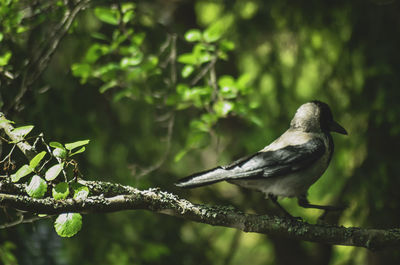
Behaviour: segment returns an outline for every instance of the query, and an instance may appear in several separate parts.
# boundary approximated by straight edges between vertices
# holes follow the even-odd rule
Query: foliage
[[[82,194],[82,191],[85,191],[84,186],[77,186],[75,182],[78,176],[77,162],[70,157],[85,151],[85,145],[89,144],[90,140],[81,140],[74,142],[65,144],[65,146],[57,142],[52,142],[48,145],[43,142],[48,151],[42,151],[33,157],[28,164],[21,166],[15,173],[10,176],[11,182],[21,182],[21,179],[25,184],[26,193],[33,198],[43,198],[48,191],[48,187],[52,187],[52,197],[58,200],[67,198],[69,194],[70,185],[75,187],[73,198],[87,196],[88,190]],[[78,214],[61,214],[56,220],[55,224],[56,232],[63,237],[71,237],[80,230],[82,222],[82,217]],[[33,130],[34,126],[23,126],[12,129],[12,133],[23,139]],[[73,175],[67,175],[68,166],[72,168]],[[63,171],[64,180],[56,179]],[[55,160],[57,163],[51,166],[46,165]],[[8,144],[16,144],[16,142],[9,140]],[[33,173],[34,175],[28,179],[26,177]],[[47,153],[49,158],[44,160]],[[80,147],[78,151],[73,151]],[[54,148],[51,151],[50,147]],[[11,121],[6,122],[11,123]]]
[[[36,147],[38,154],[27,162],[13,147],[19,143],[1,136],[0,177],[9,176],[11,182],[24,185],[31,197],[51,196],[57,200],[87,198],[90,189],[75,183],[77,177],[100,179],[140,187],[156,187],[178,192],[197,201],[212,204],[234,205],[243,210],[262,214],[271,208],[259,194],[241,192],[234,186],[223,184],[188,192],[175,189],[171,184],[181,177],[259,150],[286,129],[295,109],[307,100],[320,99],[329,103],[336,119],[351,133],[348,139],[335,139],[336,149],[329,170],[310,190],[310,201],[324,203],[342,199],[350,205],[339,219],[339,224],[359,226],[397,227],[400,222],[396,151],[399,147],[399,80],[395,73],[399,72],[398,55],[399,37],[397,3],[374,0],[367,3],[354,1],[296,3],[292,1],[263,2],[250,0],[222,1],[146,1],[142,2],[66,1],[20,1],[0,0],[0,108],[15,124],[17,133]],[[68,241],[59,239],[45,240],[46,244],[62,244],[62,258],[48,259],[48,263],[63,263],[136,264],[244,264],[273,264],[285,261],[289,258],[284,250],[288,245],[293,251],[293,261],[301,260],[308,264],[322,264],[366,263],[374,259],[383,264],[397,264],[400,258],[397,252],[369,253],[364,250],[345,247],[331,248],[300,242],[290,242],[280,238],[241,234],[236,236],[235,231],[182,222],[145,213],[136,212],[84,217],[85,228]],[[12,264],[35,252],[21,242],[44,234],[40,227],[29,232],[27,223],[17,230],[0,230],[0,258]],[[56,229],[61,235],[70,236],[80,230],[80,217],[68,213],[57,222]],[[290,198],[281,202],[295,215],[313,222],[320,213],[314,210],[300,210]],[[0,220],[12,221],[17,215],[1,213]],[[70,24],[66,23],[80,5],[84,6]],[[67,143],[74,139],[92,139],[86,151],[87,140]],[[45,139],[56,139],[60,142],[49,142]],[[54,54],[46,54],[56,46]]]

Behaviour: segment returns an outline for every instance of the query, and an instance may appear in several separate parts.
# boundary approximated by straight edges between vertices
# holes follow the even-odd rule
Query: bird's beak
[[[348,134],[346,130],[339,124],[335,121],[332,121],[330,125],[330,131],[336,132],[342,134],[346,135]]]

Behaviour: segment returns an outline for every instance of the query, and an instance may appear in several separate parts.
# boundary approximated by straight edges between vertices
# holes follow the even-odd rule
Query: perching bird
[[[347,135],[346,130],[334,120],[329,106],[325,103],[316,100],[301,105],[297,110],[288,130],[274,141],[255,154],[238,160],[226,166],[219,166],[210,170],[196,173],[180,180],[176,185],[185,188],[192,188],[211,184],[222,181],[227,181],[245,188],[261,191],[287,214],[287,212],[277,203],[277,196],[286,197],[297,197],[299,205],[306,208],[314,208],[328,210],[337,210],[342,208],[331,206],[326,206],[310,204],[307,199],[307,189],[320,178],[327,168],[332,157],[334,146],[331,131]]]

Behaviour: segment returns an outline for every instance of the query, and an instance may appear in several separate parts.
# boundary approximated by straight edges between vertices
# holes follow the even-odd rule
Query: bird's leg
[[[281,209],[281,210],[286,216],[290,218],[294,218],[291,214],[284,209],[278,202],[277,200],[277,196],[276,196],[272,194],[268,194],[268,199],[270,199],[277,207]]]
[[[305,195],[298,197],[298,205],[304,208],[312,208],[324,210],[329,211],[340,211],[344,209],[346,207],[336,206],[324,205],[320,205],[310,204],[308,200]]]

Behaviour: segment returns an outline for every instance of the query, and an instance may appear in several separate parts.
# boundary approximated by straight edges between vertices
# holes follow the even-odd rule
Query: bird
[[[333,119],[333,115],[328,104],[318,100],[314,100],[303,104],[298,108],[287,130],[279,137],[261,150],[249,156],[237,160],[228,165],[220,166],[204,171],[193,174],[178,181],[175,185],[182,188],[195,188],[223,181],[245,188],[262,192],[269,199],[275,204],[286,214],[291,216],[277,201],[277,197],[297,198],[298,205],[305,208],[314,208],[324,210],[342,210],[341,206],[320,205],[312,204],[307,199],[308,188],[321,177],[328,167],[334,151],[334,144],[331,132],[348,135],[347,131],[337,122]]]

